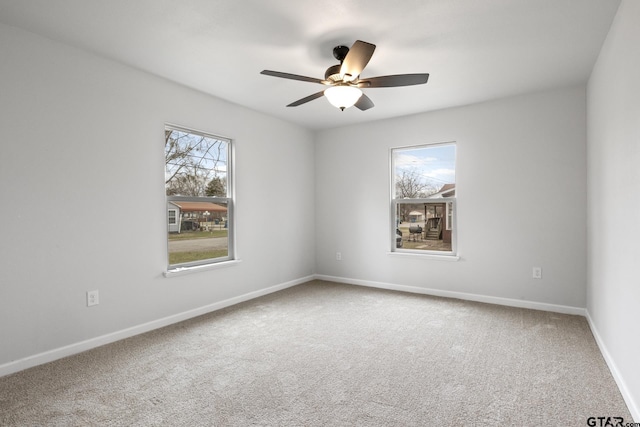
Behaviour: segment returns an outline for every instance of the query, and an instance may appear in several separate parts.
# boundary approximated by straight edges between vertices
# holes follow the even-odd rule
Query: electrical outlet
[[[99,304],[99,292],[98,290],[94,290],[92,291],[88,291],[87,294],[87,307],[97,305]]]
[[[336,252],[336,260],[341,261],[342,259],[341,252]]]
[[[542,268],[540,267],[533,267],[533,278],[536,279],[542,279]]]

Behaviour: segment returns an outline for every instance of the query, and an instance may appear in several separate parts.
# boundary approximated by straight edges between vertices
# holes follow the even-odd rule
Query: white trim
[[[444,254],[438,254],[431,251],[427,252],[423,251],[422,252],[414,251],[409,252],[409,250],[398,248],[399,249],[393,252],[388,252],[387,255],[397,257],[405,257],[427,259],[443,261],[460,261],[460,256],[455,255],[448,252]]]
[[[235,191],[234,187],[235,173],[234,169],[235,165],[235,142],[230,138],[203,131],[192,129],[178,125],[165,123],[164,130],[174,131],[207,138],[226,143],[226,197],[208,196],[169,196],[165,194],[165,201],[178,207],[180,214],[178,220],[178,232],[180,232],[182,223],[183,213],[182,207],[176,202],[185,201],[206,201],[214,203],[226,203],[227,213],[227,242],[228,256],[223,258],[237,258],[237,251],[235,247]],[[166,277],[170,277],[176,274],[192,273],[201,269],[187,271],[186,268],[198,267],[211,264],[198,264],[196,260],[195,265],[179,266],[175,268],[171,268],[169,250],[169,236],[167,235],[166,243],[167,267],[168,270],[162,274]],[[217,263],[213,263],[210,265],[227,264],[224,266],[233,265],[222,261]],[[167,226],[166,230],[170,231],[170,225],[167,214]],[[185,264],[195,264],[192,262]],[[211,267],[214,269],[219,267]]]
[[[472,301],[514,307],[531,309],[566,314],[585,316],[586,309],[584,308],[545,303],[540,302],[499,297],[487,296],[483,295],[418,287],[371,281],[347,278],[324,275],[315,275],[316,279],[355,285],[428,295]]]
[[[430,195],[425,198],[411,199],[400,199],[396,197],[395,178],[395,152],[419,149],[426,149],[449,145],[454,147],[454,171],[457,170],[457,165],[458,145],[456,140],[419,144],[405,146],[389,147],[389,197],[390,203],[389,207],[390,243],[391,252],[395,252],[398,248],[396,246],[396,229],[398,228],[397,217],[397,207],[398,203],[445,203],[447,207],[449,202],[453,203],[452,225],[445,214],[445,220],[449,226],[446,230],[451,231],[452,254],[457,254],[457,200],[456,196],[429,200]],[[454,178],[454,189],[457,184]]]
[[[640,422],[640,407],[636,403],[626,384],[623,377],[618,369],[614,360],[611,356],[594,323],[590,315],[588,310],[585,310],[586,314],[585,315],[593,335],[601,353],[607,364],[629,410],[635,422]]]
[[[242,260],[230,260],[228,261],[223,261],[215,263],[205,264],[193,266],[185,267],[179,267],[172,269],[163,272],[164,277],[168,278],[178,276],[204,271],[212,270],[234,266],[240,263]]]
[[[277,285],[251,292],[180,313],[100,336],[44,352],[0,365],[0,377],[24,370],[36,366],[47,363],[104,345],[170,325],[240,303],[282,290],[313,280],[314,276],[308,276]]]

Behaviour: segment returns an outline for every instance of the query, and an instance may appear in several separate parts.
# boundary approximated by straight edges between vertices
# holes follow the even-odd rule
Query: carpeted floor
[[[581,317],[315,281],[181,323],[5,377],[0,378],[0,425],[5,426],[213,426],[585,426],[589,417],[616,416],[633,421],[596,344],[585,319]]]

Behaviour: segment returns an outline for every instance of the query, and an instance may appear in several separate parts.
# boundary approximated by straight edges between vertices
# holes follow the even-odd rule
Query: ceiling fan
[[[263,70],[261,74],[275,77],[321,84],[330,87],[326,89],[291,103],[286,107],[296,107],[318,98],[324,95],[330,103],[341,110],[354,106],[363,111],[371,108],[375,105],[368,96],[362,93],[361,88],[399,87],[423,84],[427,83],[429,73],[392,75],[367,78],[360,78],[361,73],[373,55],[376,45],[358,40],[350,48],[340,45],[333,48],[333,56],[341,63],[330,67],[326,70],[324,80],[305,76],[268,70]]]

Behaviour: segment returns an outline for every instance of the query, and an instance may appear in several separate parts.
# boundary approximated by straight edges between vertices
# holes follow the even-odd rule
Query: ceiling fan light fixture
[[[357,102],[362,95],[362,91],[356,87],[350,86],[332,86],[324,91],[324,95],[332,105],[339,109],[343,110],[352,106]]]
[[[334,57],[341,63],[329,67],[325,72],[324,80],[300,75],[269,70],[263,70],[260,74],[276,77],[313,83],[329,86],[326,90],[315,93],[288,104],[287,107],[296,107],[319,98],[324,95],[331,104],[341,110],[354,106],[363,112],[375,106],[372,100],[358,88],[375,88],[413,86],[427,83],[429,73],[389,75],[373,77],[369,77],[361,81],[359,77],[375,51],[376,45],[358,40],[350,47],[338,46],[334,48]]]

